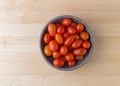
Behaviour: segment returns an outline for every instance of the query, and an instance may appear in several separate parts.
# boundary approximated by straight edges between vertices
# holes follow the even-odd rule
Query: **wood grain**
[[[120,4],[119,6],[120,0],[74,0],[37,0],[0,0],[0,86],[74,86],[97,86],[119,86],[120,84],[120,28]],[[39,39],[40,31],[42,28],[48,21],[56,16],[63,15],[66,14],[77,16],[81,18],[87,22],[93,32],[95,40],[95,45],[94,52],[89,61],[82,67],[76,70],[67,72],[55,70],[48,65],[41,56],[39,50]]]

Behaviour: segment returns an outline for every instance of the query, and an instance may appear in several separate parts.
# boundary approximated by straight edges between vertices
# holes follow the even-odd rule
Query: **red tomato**
[[[77,27],[76,26],[78,25],[74,22],[72,22],[71,26]]]
[[[68,26],[71,25],[71,19],[69,18],[64,18],[62,21],[62,25],[64,26]]]
[[[73,54],[76,55],[80,55],[81,56],[86,54],[87,50],[84,48],[78,48],[74,50],[73,49]]]
[[[79,35],[76,34],[72,36],[74,36],[74,39],[77,39],[75,40],[80,39]]]
[[[68,48],[66,46],[62,46],[60,49],[61,56],[62,55],[66,55],[68,51]]]
[[[56,59],[61,57],[61,55],[59,51],[56,51],[55,53],[54,51],[52,55],[54,59],[55,57]]]
[[[74,41],[72,45],[73,48],[79,48],[81,46],[82,42],[81,38],[80,40],[79,38],[78,40]]]
[[[78,60],[78,61],[83,59],[83,56],[76,56],[75,59]]]
[[[81,33],[84,29],[84,25],[80,23],[81,24],[77,24],[76,28],[78,33]]]
[[[44,50],[44,54],[47,56],[51,56],[52,55],[52,51],[50,50],[48,45],[45,45]]]
[[[60,59],[54,59],[53,64],[53,65],[57,67],[61,67],[64,66],[64,61]]]
[[[44,38],[43,39],[45,44],[48,44],[51,39],[51,37],[49,33],[45,33]]]
[[[66,31],[63,36],[64,39],[66,39],[70,36],[69,35]]]
[[[55,41],[56,39],[57,43],[61,45],[63,42],[63,38],[60,34],[56,34],[55,37]]]
[[[64,45],[69,47],[74,41],[74,37],[73,36],[69,36],[64,42]]]
[[[65,30],[64,26],[59,26],[57,29],[57,33],[62,34],[64,34]]]
[[[84,41],[83,43],[83,47],[87,49],[90,48],[91,45],[89,41]]]
[[[68,66],[71,66],[69,67],[75,66],[75,62],[76,64],[75,60],[71,61],[68,61]]]
[[[80,36],[82,40],[86,40],[90,37],[89,36],[88,32],[82,32],[80,35]]]
[[[48,26],[48,31],[49,33],[52,37],[55,36],[56,32],[56,25],[54,23],[50,23]]]
[[[72,35],[76,33],[76,28],[73,26],[71,26],[67,28],[67,34],[68,32],[71,36]]]
[[[73,61],[74,59],[74,55],[72,53],[68,53],[68,55],[67,53],[65,57],[67,61]]]
[[[52,52],[53,50],[53,52],[58,50],[58,44],[55,40],[51,40],[49,43],[49,47]]]

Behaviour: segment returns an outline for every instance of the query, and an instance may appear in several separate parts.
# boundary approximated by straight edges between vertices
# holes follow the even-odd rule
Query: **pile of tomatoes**
[[[53,62],[52,64],[57,67],[62,67],[66,64],[70,67],[76,66],[75,65],[76,63],[84,58],[84,56],[87,52],[87,51],[91,46],[91,44],[89,40],[90,37],[88,32],[85,29],[85,28],[84,24],[80,23],[73,22],[72,19],[68,18],[63,18],[60,23],[54,24],[56,23],[52,23],[48,24],[47,28],[47,32],[44,35],[44,36],[43,40],[45,45],[44,48],[44,53],[47,57],[48,58],[53,58]]]

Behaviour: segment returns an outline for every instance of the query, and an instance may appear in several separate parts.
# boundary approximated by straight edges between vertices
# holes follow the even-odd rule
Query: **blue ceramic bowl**
[[[44,58],[47,63],[54,68],[60,70],[67,71],[76,69],[80,67],[86,63],[89,59],[91,54],[92,54],[94,46],[94,40],[92,32],[87,24],[81,19],[77,17],[69,15],[61,15],[63,16],[59,16],[52,19],[41,29],[40,34],[40,53],[42,58]],[[44,45],[45,45],[43,41],[43,37],[44,35],[47,31],[47,27],[49,23],[57,23],[62,22],[60,21],[64,18],[71,18],[72,20],[73,21],[77,23],[83,23],[85,25],[85,29],[90,35],[90,39],[89,39],[91,43],[91,45],[90,49],[88,49],[87,53],[85,54],[87,55],[85,55],[83,60],[77,62],[75,66],[71,67],[70,67],[66,65],[60,68],[56,67],[52,64],[53,58],[52,58],[45,56],[44,51]]]

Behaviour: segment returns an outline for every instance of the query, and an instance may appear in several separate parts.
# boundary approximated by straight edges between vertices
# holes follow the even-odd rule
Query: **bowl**
[[[40,47],[40,53],[42,58],[44,58],[47,63],[52,67],[59,70],[68,71],[73,70],[79,68],[85,64],[89,59],[91,54],[92,54],[94,46],[94,38],[92,32],[87,24],[88,23],[86,23],[81,19],[75,16],[67,15],[61,15],[63,16],[59,16],[52,19],[41,29],[40,34],[40,45],[39,43]],[[72,20],[73,21],[77,23],[81,23],[85,25],[85,30],[89,33],[90,37],[89,39],[91,43],[91,46],[88,50],[86,54],[82,60],[77,62],[75,66],[71,67],[69,67],[66,65],[62,67],[59,68],[54,66],[52,63],[53,58],[47,58],[49,57],[45,56],[44,51],[44,45],[45,45],[43,41],[43,37],[44,35],[47,31],[47,27],[49,23],[58,23],[64,18],[71,18]]]

